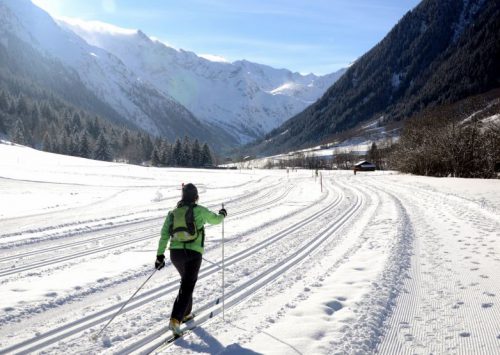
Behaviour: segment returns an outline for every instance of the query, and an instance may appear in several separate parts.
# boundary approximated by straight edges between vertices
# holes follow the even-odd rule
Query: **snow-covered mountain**
[[[231,63],[208,60],[191,52],[174,49],[157,40],[151,38],[139,30],[129,30],[99,22],[88,22],[71,19],[59,19],[59,24],[71,30],[90,44],[110,52],[117,57],[142,80],[152,83],[156,89],[166,95],[170,95],[187,108],[198,118],[220,126],[237,135],[241,142],[261,136],[277,126],[315,101],[343,74],[345,70],[321,77],[312,74],[303,75],[284,69],[278,69],[244,60]]]
[[[224,145],[231,139],[228,135],[200,122],[193,114],[165,92],[158,91],[155,86],[139,77],[118,58],[106,50],[93,46],[72,32],[59,26],[48,14],[27,0],[0,0],[0,43],[6,51],[10,49],[8,37],[25,43],[43,56],[58,61],[63,68],[77,73],[79,78],[88,89],[118,112],[123,119],[153,134],[161,135],[170,139],[186,135],[214,144],[222,141]],[[54,72],[53,77],[58,78],[60,72]]]
[[[139,30],[128,30],[105,24],[64,19],[55,21],[50,15],[27,0],[0,0],[0,46],[9,51],[8,38],[14,38],[32,48],[43,57],[61,64],[61,71],[74,73],[79,83],[113,110],[124,120],[151,133],[172,139],[186,135],[223,146],[230,147],[262,136],[315,101],[343,74],[344,70],[325,76],[303,75],[284,69],[277,69],[243,60],[230,63],[213,61],[184,50],[177,50],[149,37]],[[57,78],[61,74],[56,71],[52,77]]]

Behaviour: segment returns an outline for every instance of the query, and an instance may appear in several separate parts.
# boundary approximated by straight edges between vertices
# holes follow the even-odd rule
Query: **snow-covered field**
[[[85,160],[40,152],[0,143],[0,353],[107,354],[148,353],[157,347],[167,335],[166,327],[179,279],[171,264],[157,272],[97,341],[91,339],[152,272],[163,217],[179,198],[181,182],[194,182],[200,189],[200,203],[217,210],[223,201],[229,213],[225,223],[225,320],[216,301],[221,295],[221,225],[207,228],[206,252],[195,293],[195,310],[200,325],[189,335],[157,353],[268,354],[361,354],[379,352],[385,354],[500,354],[500,180],[437,179],[386,173],[323,172],[322,186],[309,170],[295,172],[260,170],[224,171],[149,168]]]

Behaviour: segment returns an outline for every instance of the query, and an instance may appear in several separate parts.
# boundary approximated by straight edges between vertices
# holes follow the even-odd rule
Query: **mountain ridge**
[[[269,133],[265,138],[249,148],[260,155],[272,154],[312,146],[327,141],[338,134],[353,128],[360,123],[379,118],[383,123],[404,120],[425,108],[453,102],[470,95],[478,94],[500,86],[500,70],[497,65],[500,55],[500,46],[495,39],[500,37],[500,4],[494,1],[474,0],[468,1],[438,0],[424,0],[414,9],[406,14],[382,41],[355,62],[339,80],[316,102],[278,128]]]
[[[322,76],[311,74],[305,75],[244,60],[238,60],[231,63],[210,61],[190,51],[178,50],[168,46],[161,41],[150,38],[141,30],[128,30],[97,21],[90,22],[79,20],[63,18],[57,21],[64,27],[74,32],[90,44],[108,51],[117,57],[141,77],[149,81],[160,91],[169,94],[199,118],[227,130],[234,131],[240,140],[244,142],[260,137],[319,98],[324,91],[343,74],[344,70]]]

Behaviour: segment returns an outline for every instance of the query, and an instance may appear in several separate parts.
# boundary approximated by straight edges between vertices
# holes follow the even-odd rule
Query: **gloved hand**
[[[158,270],[162,269],[165,265],[165,257],[162,253],[162,255],[158,255],[155,262],[155,268]]]
[[[227,216],[227,212],[225,208],[221,208],[223,209],[220,209],[218,213],[221,215],[223,215],[225,217]]]

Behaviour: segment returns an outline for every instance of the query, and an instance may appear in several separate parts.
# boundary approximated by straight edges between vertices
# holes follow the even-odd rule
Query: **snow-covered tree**
[[[108,142],[106,138],[103,133],[101,133],[98,138],[93,153],[93,158],[97,160],[108,161],[112,160],[111,159],[111,155]]]

